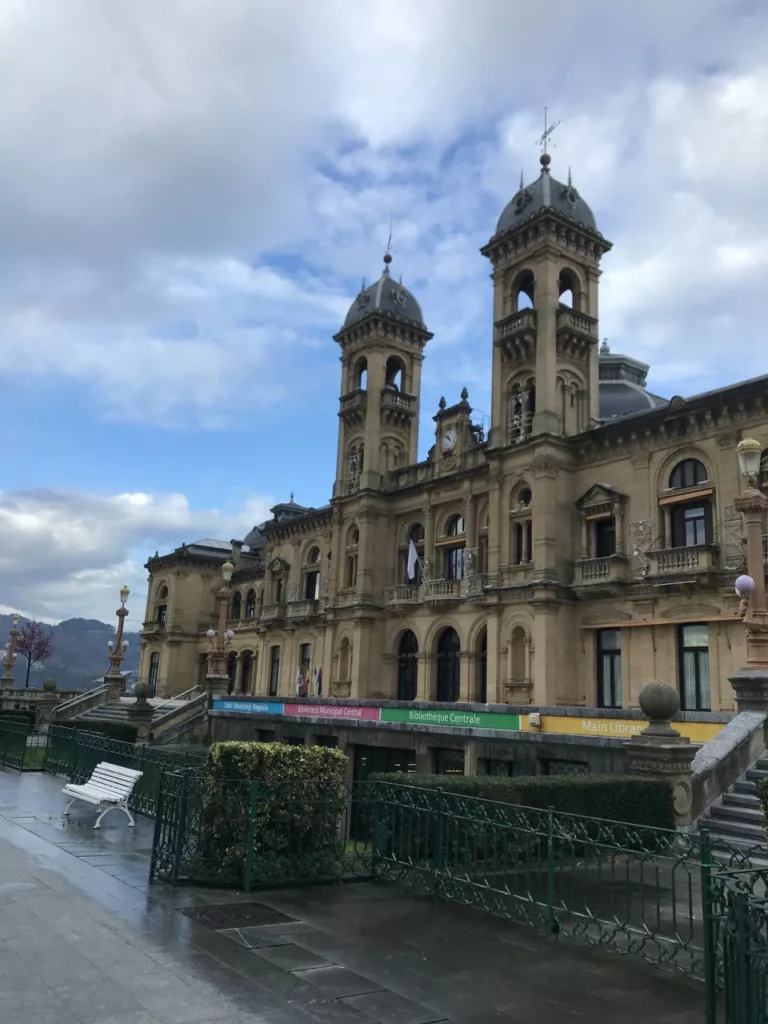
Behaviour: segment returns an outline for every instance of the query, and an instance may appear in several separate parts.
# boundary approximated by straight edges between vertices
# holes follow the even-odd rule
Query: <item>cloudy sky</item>
[[[455,400],[465,384],[478,417],[489,409],[491,322],[489,266],[479,252],[520,178],[535,178],[544,104],[558,120],[553,176],[572,175],[613,244],[601,281],[601,332],[613,347],[651,363],[650,386],[662,395],[688,394],[768,371],[763,298],[768,256],[768,12],[762,0],[550,0],[546,7],[518,0],[133,0],[1,0],[0,9],[0,388],[3,438],[0,483],[0,608],[57,620],[82,614],[111,620],[120,584],[130,584],[133,627],[143,619],[146,555],[201,536],[238,537],[293,491],[300,503],[320,505],[331,497],[339,387],[338,349],[332,339],[364,277],[377,278],[392,216],[394,271],[417,296],[431,330],[422,395],[421,456],[428,447],[439,397]]]

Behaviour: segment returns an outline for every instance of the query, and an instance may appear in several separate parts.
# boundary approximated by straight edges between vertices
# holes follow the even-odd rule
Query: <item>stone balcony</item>
[[[146,636],[154,634],[161,634],[165,632],[166,628],[166,622],[161,622],[154,620],[144,621],[142,625],[142,634]]]
[[[404,585],[397,585],[386,588],[385,593],[385,604],[387,607],[418,604],[420,600],[419,595],[420,586],[413,584],[406,584]]]
[[[501,346],[508,357],[524,358],[531,355],[535,348],[537,317],[536,311],[532,309],[524,309],[495,322],[495,343]]]
[[[648,551],[646,555],[649,564],[646,576],[659,585],[667,585],[682,582],[689,582],[709,573],[719,571],[717,545],[698,545],[700,546],[680,547]]]
[[[533,577],[534,564],[531,562],[503,564],[498,575],[498,586],[503,587],[508,587],[523,586],[531,582]]]
[[[339,415],[347,424],[362,423],[364,418],[367,404],[367,392],[362,389],[356,389],[340,397],[340,404]]]
[[[625,582],[628,577],[628,562],[625,556],[618,555],[581,559],[574,562],[574,586],[581,587],[592,587]]]
[[[286,609],[286,616],[289,621],[306,621],[318,614],[320,609],[320,601],[315,599],[303,599],[289,602]]]
[[[423,600],[432,602],[453,601],[459,601],[463,599],[464,595],[463,580],[441,579],[437,579],[423,584],[420,589]]]
[[[283,620],[286,615],[286,605],[282,602],[270,602],[262,605],[259,620],[260,625],[269,625]]]

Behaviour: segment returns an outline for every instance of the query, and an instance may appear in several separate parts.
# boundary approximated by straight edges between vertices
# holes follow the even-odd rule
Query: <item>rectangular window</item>
[[[156,622],[161,625],[165,624],[167,616],[167,605],[161,605],[157,607]]]
[[[274,696],[278,695],[280,667],[280,646],[272,646],[270,653],[269,684],[269,695]]]
[[[675,505],[672,514],[672,547],[690,547],[703,545],[711,543],[711,505],[707,502],[697,502],[699,503]]]
[[[478,766],[479,770],[478,774],[483,774],[491,776],[506,777],[512,777],[514,774],[514,762],[510,761],[495,759],[481,759]]]
[[[352,589],[356,587],[357,579],[357,555],[347,555],[347,563],[346,586],[348,589]]]
[[[597,688],[598,706],[608,708],[622,708],[621,643],[621,630],[615,629],[597,630],[596,637],[597,677]]]
[[[708,628],[707,624],[692,624],[679,627],[679,676],[682,710],[710,711],[709,645]]]
[[[320,573],[315,571],[306,573],[305,594],[305,600],[319,600],[320,580]]]
[[[594,521],[594,557],[600,558],[609,557],[616,553],[616,537],[615,520],[613,516],[608,516]]]
[[[159,670],[159,664],[160,656],[159,652],[153,652],[150,657],[148,683],[150,697],[155,697]]]
[[[308,677],[311,663],[311,643],[304,643],[299,645],[299,669],[304,680]]]
[[[463,750],[456,750],[448,748],[434,748],[434,765],[435,769],[434,773],[440,775],[464,775],[464,768],[465,762]]]
[[[532,520],[524,520],[526,521],[516,523],[514,529],[514,537],[512,559],[512,564],[529,564],[532,560]]]
[[[275,602],[280,604],[283,600],[283,579],[281,576],[276,578],[274,582],[274,586]]]
[[[459,580],[463,578],[466,552],[466,548],[461,547],[447,549],[444,553],[444,579],[449,580]]]

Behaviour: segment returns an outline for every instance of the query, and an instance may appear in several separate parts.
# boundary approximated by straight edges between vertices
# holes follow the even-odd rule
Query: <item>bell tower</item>
[[[425,326],[419,304],[410,292],[392,278],[390,271],[391,256],[388,251],[384,257],[384,269],[379,281],[367,287],[364,283],[335,339],[341,347],[341,386],[336,478],[334,496],[341,497],[363,489],[381,489],[388,472],[417,461],[421,370],[424,346],[432,336]]]
[[[520,189],[501,214],[495,234],[481,251],[493,263],[494,315],[492,402],[490,444],[494,448],[520,443],[537,434],[572,435],[588,429],[598,420],[598,283],[602,255],[612,247],[598,230],[592,211],[574,187],[569,170],[567,183],[558,182],[550,174],[551,155],[545,151],[540,156],[541,171],[538,179],[526,187],[521,176]]]

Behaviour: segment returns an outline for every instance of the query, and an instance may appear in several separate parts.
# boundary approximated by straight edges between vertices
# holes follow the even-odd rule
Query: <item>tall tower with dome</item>
[[[551,156],[546,151],[540,156],[541,170],[538,179],[526,186],[521,179],[520,189],[503,210],[493,236],[482,251],[493,263],[494,311],[491,447],[520,443],[535,434],[575,435],[598,423],[598,284],[601,256],[612,247],[598,230],[594,215],[573,184],[569,170],[567,183],[558,182],[550,173]]]
[[[380,490],[389,471],[417,462],[421,375],[424,345],[432,336],[425,326],[421,309],[415,298],[390,272],[391,254],[386,251],[382,276],[373,284],[362,288],[352,304],[341,329],[334,337],[341,349],[341,386],[336,475],[334,496],[339,498],[362,489]]]

